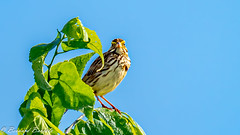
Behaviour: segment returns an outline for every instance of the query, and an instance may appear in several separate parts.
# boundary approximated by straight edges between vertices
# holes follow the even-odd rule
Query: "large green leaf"
[[[104,109],[100,108],[95,110],[97,111],[93,113],[95,117],[93,118],[100,118],[98,119],[102,118],[105,122],[106,120],[106,123],[110,125],[114,131],[115,134],[122,135],[126,134],[131,135],[135,134],[133,132],[130,124],[125,117],[121,116],[120,114],[115,111],[111,111],[107,109]]]
[[[74,63],[77,69],[79,75],[81,78],[84,69],[87,63],[90,59],[95,53],[93,52],[94,53],[89,53],[84,55],[78,56],[69,60],[69,61]]]
[[[92,120],[92,116],[93,106],[95,102],[93,91],[90,86],[89,86],[82,81],[78,74],[77,68],[76,67],[74,63],[70,62],[64,62],[57,64],[55,67],[53,66],[51,74],[52,80],[49,82],[54,86],[53,90],[53,94],[54,92],[60,99],[63,106],[68,109],[80,110],[81,111],[91,120]]]
[[[20,123],[18,129],[19,130],[24,131],[28,131],[27,135],[31,135],[34,132],[38,131],[49,130],[47,125],[42,122],[44,121],[40,118],[46,116],[47,118],[47,111],[42,101],[40,94],[36,92],[32,92],[28,99],[24,101],[20,108],[20,112],[22,111],[23,118]],[[17,134],[22,134],[25,132],[20,132]],[[42,134],[46,134],[48,133],[44,133]],[[36,134],[38,134],[37,132]]]
[[[102,47],[101,42],[95,31],[89,29],[85,27],[86,32],[88,33],[89,39],[90,41],[89,42],[85,42],[81,40],[73,40],[66,42],[67,41],[62,42],[61,46],[62,46],[63,51],[68,51],[78,49],[90,49],[97,53],[98,53],[102,60],[102,66],[99,70],[103,68],[104,64],[104,57],[102,51]]]
[[[102,47],[101,42],[95,31],[89,29],[85,27],[86,30],[88,34],[90,41],[87,45],[87,47],[97,53],[98,53],[102,60],[102,66],[99,70],[103,68],[104,66],[104,57],[102,51]]]
[[[46,54],[61,42],[61,34],[59,31],[58,34],[54,41],[50,42],[52,43],[45,44],[45,43],[34,46],[31,48],[29,56],[29,61],[31,62],[43,55]]]
[[[51,121],[54,125],[58,126],[62,116],[64,113],[65,109],[62,105],[61,101],[56,94],[53,93],[51,97],[50,96],[47,90],[38,91],[39,88],[38,87],[35,83],[29,90],[26,95],[24,101],[28,100],[30,95],[35,92],[40,92],[44,93],[42,95],[43,103],[46,105],[49,105],[51,108],[51,113],[49,113],[51,120]],[[89,54],[82,55],[71,59],[70,61],[74,63],[77,68],[77,69],[79,76],[81,76],[87,62],[95,53],[87,53]],[[58,69],[62,62],[52,66],[51,71],[51,78],[55,78],[51,81],[50,80],[50,84],[54,87],[58,81],[56,81],[56,78],[58,78],[59,78],[59,74]],[[23,117],[23,113],[25,106],[26,108],[26,102],[24,102],[21,106],[19,110]],[[47,75],[47,71],[44,75],[46,76]],[[45,106],[47,107],[49,106]]]
[[[41,56],[36,59],[32,62],[32,68],[34,71],[34,78],[36,83],[38,87],[44,90],[46,90],[50,91],[51,89],[51,87],[45,78],[43,72],[43,66],[44,60],[46,56],[46,54],[45,54]]]
[[[113,111],[103,108],[97,108],[93,113],[93,117],[94,123],[87,121],[80,120],[71,132],[72,134],[76,135],[76,133],[80,133],[90,135],[100,134],[107,135],[145,135],[144,131],[142,129],[128,114],[124,113],[120,115],[120,114],[115,111]]]
[[[56,131],[59,133],[63,135],[63,133],[51,122],[46,118],[47,116],[47,111],[42,101],[40,94],[36,92],[32,92],[32,93],[29,97],[21,106],[20,111],[23,116],[23,118],[20,123],[18,127],[18,130],[22,132],[17,133],[21,135],[26,131],[28,131],[27,134],[27,135],[38,134],[44,135],[57,134]],[[51,129],[52,127],[55,131],[52,131]],[[50,126],[51,128],[49,128]]]
[[[19,111],[22,117],[24,116],[24,114],[26,111],[27,110],[26,107],[28,100],[32,93],[34,93],[38,92],[38,88],[39,89],[37,85],[36,86],[36,82],[28,91],[24,98],[24,102],[20,105]]]
[[[25,133],[23,131],[25,131],[30,128],[32,127],[29,127],[34,120],[34,116],[33,112],[29,111],[25,113],[23,117],[18,126],[18,131],[20,131],[22,132],[18,132],[18,135],[22,135]]]
[[[37,111],[37,112],[46,117],[47,117],[47,112],[45,107],[44,106],[43,102],[42,102],[40,94],[36,92],[35,92],[31,94],[28,100],[26,105],[26,109]]]
[[[21,116],[25,115],[23,114],[26,109],[26,105],[31,94],[34,93],[38,93],[40,94],[42,98],[42,102],[43,102],[47,110],[51,109],[53,105],[52,101],[51,97],[52,98],[49,94],[49,91],[45,90],[38,91],[39,89],[36,84],[36,82],[28,91],[24,99],[24,101],[21,105],[19,109]],[[48,116],[51,116],[51,112],[49,110],[48,112]]]
[[[88,35],[80,20],[79,21],[78,17],[72,19],[66,24],[65,25],[62,30],[63,33],[66,34],[69,40],[69,42],[72,38],[77,39],[81,39],[85,42],[88,42]]]
[[[29,111],[28,110],[25,114],[18,127],[18,135],[22,135],[26,132],[27,135],[32,135],[32,134],[36,135],[40,134],[41,135],[48,135],[57,134],[57,132],[61,134],[62,135],[64,135],[64,133],[60,130],[45,117],[40,114],[37,112],[33,110]]]
[[[63,107],[60,99],[55,93],[52,93],[52,101],[53,103],[51,115],[51,121],[54,125],[58,126],[60,123],[60,121],[66,109]]]

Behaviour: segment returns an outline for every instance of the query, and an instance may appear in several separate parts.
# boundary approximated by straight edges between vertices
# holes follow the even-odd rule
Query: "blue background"
[[[34,82],[31,64],[28,60],[29,49],[35,44],[51,42],[57,34],[56,29],[61,29],[66,22],[72,18],[79,16],[85,26],[96,31],[101,40],[104,52],[109,49],[112,38],[125,38],[132,64],[126,77],[116,90],[105,97],[121,110],[128,113],[140,124],[147,134],[152,135],[240,135],[240,34],[240,1],[234,0],[184,0],[180,1],[176,0],[163,1],[157,0],[130,0],[115,1],[105,0],[37,0],[9,0],[0,2],[0,12],[1,16],[0,27],[1,47],[0,86],[1,90],[0,99],[0,128],[4,126],[8,127],[12,126],[16,128],[21,118],[18,109],[27,91]],[[81,113],[74,111],[69,111],[61,121],[60,129],[63,130],[73,122]],[[55,63],[87,52],[80,50],[58,56]],[[97,101],[95,107],[100,107]]]

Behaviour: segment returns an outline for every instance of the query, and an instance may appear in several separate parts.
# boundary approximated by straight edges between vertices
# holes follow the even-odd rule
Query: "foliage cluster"
[[[123,112],[121,115],[113,111],[102,108],[98,108],[94,109],[95,100],[92,88],[83,82],[81,79],[82,74],[86,64],[95,53],[99,55],[104,63],[101,43],[95,31],[89,29],[83,26],[81,22],[78,18],[74,18],[67,22],[61,31],[57,31],[57,37],[50,43],[45,43],[36,45],[31,48],[29,56],[29,61],[32,62],[32,67],[34,74],[35,83],[28,91],[19,109],[22,119],[19,124],[18,129],[18,134],[25,134],[29,135],[34,134],[42,134],[46,135],[55,134],[64,134],[58,127],[63,116],[67,109],[72,109],[80,112],[87,117],[86,121],[79,119],[72,125],[66,129],[66,133],[77,135],[93,135],[97,134],[110,135],[124,135],[128,134],[137,135],[145,134],[139,125],[127,114]],[[52,65],[56,56],[75,49],[90,49],[94,52],[78,56],[69,60]],[[55,49],[51,62],[48,64],[45,63],[45,59],[50,51]],[[48,70],[44,74],[43,70],[43,66],[46,66]]]

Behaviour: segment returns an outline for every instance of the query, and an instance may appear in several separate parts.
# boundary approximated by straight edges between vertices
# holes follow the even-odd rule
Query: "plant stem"
[[[49,82],[51,78],[50,77],[50,70],[54,60],[57,55],[61,53],[58,53],[58,49],[62,41],[65,37],[65,36],[64,34],[61,40],[57,46],[52,59],[49,65],[47,65],[48,71],[48,76],[47,81]]]
[[[58,52],[58,54],[62,54],[66,52]]]
[[[73,126],[74,126],[86,115],[83,114],[78,118],[65,130],[65,134],[69,134]]]

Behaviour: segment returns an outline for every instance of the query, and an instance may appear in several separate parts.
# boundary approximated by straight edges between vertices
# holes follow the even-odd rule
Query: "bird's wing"
[[[90,84],[87,82],[92,82],[90,81],[96,77],[94,76],[96,76],[101,73],[97,72],[97,70],[101,68],[102,64],[102,61],[100,57],[101,56],[97,57],[93,63],[91,65],[89,69],[82,79],[85,83]],[[107,57],[108,59],[108,55],[112,54],[110,52],[106,52],[103,54],[104,57],[105,62]]]
[[[96,73],[97,70],[102,66],[102,62],[100,57],[97,57],[94,62],[93,62],[85,75],[84,75],[83,79],[84,83],[88,77],[91,76]]]

